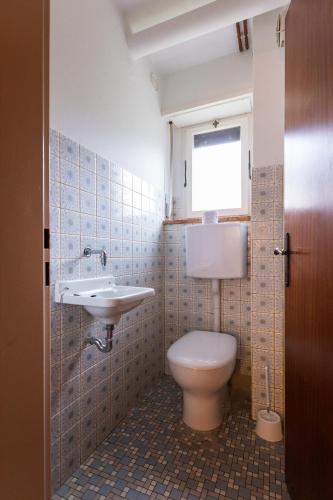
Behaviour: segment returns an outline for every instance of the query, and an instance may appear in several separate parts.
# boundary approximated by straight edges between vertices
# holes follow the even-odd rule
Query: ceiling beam
[[[184,14],[193,10],[204,6],[217,0],[147,0],[130,7],[125,8],[124,12],[126,23],[130,33],[136,33],[176,17]]]
[[[219,0],[164,22],[128,36],[128,44],[131,54],[134,59],[138,59],[198,37],[234,24],[245,19],[249,19],[267,12],[289,4],[289,0]]]

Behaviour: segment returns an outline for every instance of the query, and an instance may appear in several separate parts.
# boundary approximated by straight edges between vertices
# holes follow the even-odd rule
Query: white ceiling
[[[285,5],[290,0],[114,0],[121,12],[125,22],[127,39],[130,52],[134,59],[145,58],[154,73],[161,75],[172,74],[191,67],[238,52],[238,45],[235,22],[248,18],[248,23],[250,50],[252,49],[252,17],[257,16]]]
[[[239,51],[235,24],[221,30],[215,31],[206,35],[196,38],[161,51],[146,57],[153,71],[161,75],[169,74],[184,70],[189,67],[197,65],[235,53]]]
[[[153,72],[161,76],[174,73],[188,68],[194,66],[238,52],[238,44],[235,24],[227,27],[178,44],[150,55],[145,58]],[[127,26],[128,32],[133,34],[150,28],[171,19],[219,0],[115,0],[123,15]],[[251,39],[251,26],[249,26],[249,33]]]

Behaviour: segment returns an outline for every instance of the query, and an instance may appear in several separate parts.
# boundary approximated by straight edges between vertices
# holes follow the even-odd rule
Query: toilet
[[[200,431],[208,431],[219,427],[223,419],[224,407],[228,393],[227,383],[230,379],[235,367],[237,348],[237,341],[232,335],[220,332],[221,310],[220,312],[221,299],[219,279],[238,279],[247,276],[247,250],[248,240],[246,224],[239,222],[218,223],[218,217],[209,213],[206,217],[204,213],[203,224],[191,224],[186,227],[185,237],[186,245],[186,271],[187,277],[199,279],[212,279],[212,292],[211,296],[213,317],[213,331],[194,330],[181,337],[168,349],[167,357],[172,375],[183,391],[183,420],[190,428]]]
[[[237,347],[236,339],[231,334],[208,331],[200,331],[196,330],[188,333],[181,337],[168,349],[167,356],[171,373],[177,383],[183,389],[183,420],[188,427],[200,431],[208,431],[219,427],[223,419],[223,403],[227,395],[227,383],[230,379],[235,367]]]

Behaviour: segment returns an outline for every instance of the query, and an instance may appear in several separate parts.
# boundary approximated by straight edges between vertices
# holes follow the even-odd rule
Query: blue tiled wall
[[[50,220],[51,242],[51,293],[52,375],[51,388],[52,410],[52,477],[54,490],[64,482],[71,473],[96,447],[126,413],[129,408],[149,390],[164,371],[164,254],[162,220],[164,195],[153,186],[56,131],[50,131]],[[88,334],[104,336],[103,327],[80,307],[56,304],[53,299],[55,281],[99,276],[113,274],[119,284],[155,287],[155,297],[124,316],[116,328],[113,352],[109,354],[100,353],[94,346],[84,347],[83,342]],[[81,255],[85,246],[105,249],[109,257],[106,270],[102,268],[98,256],[86,258]]]

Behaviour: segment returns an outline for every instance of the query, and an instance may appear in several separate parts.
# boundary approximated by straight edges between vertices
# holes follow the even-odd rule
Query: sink
[[[115,325],[120,319],[121,315],[131,310],[141,304],[145,298],[154,296],[156,291],[152,288],[125,286],[119,286],[115,284],[115,279],[112,275],[107,277],[93,278],[87,279],[56,282],[55,291],[55,302],[60,303],[82,306],[93,316],[98,320],[107,325]]]

